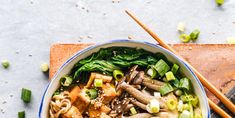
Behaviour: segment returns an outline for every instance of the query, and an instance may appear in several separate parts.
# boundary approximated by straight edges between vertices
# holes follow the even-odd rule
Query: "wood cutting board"
[[[203,75],[217,88],[223,93],[225,94],[229,92],[232,88],[235,88],[235,45],[225,44],[171,44],[172,47],[193,66]],[[80,43],[78,44],[56,44],[51,47],[50,52],[50,69],[49,78],[51,79],[52,77],[60,66],[69,58],[73,55],[80,50],[81,50],[88,46],[93,45],[94,44],[88,43],[90,44],[84,43]],[[217,103],[219,102],[217,98],[206,89],[207,96],[214,102]],[[234,92],[233,95],[235,94]]]

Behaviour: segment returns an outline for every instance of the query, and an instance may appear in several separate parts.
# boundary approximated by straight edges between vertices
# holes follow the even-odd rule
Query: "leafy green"
[[[96,52],[89,56],[81,60],[77,63],[76,63],[71,72],[70,75],[73,76],[73,79],[77,79],[82,82],[85,82],[87,77],[88,73],[93,71],[102,73],[108,75],[112,75],[113,70],[124,70],[129,68],[134,65],[139,65],[140,67],[147,68],[148,65],[155,65],[160,59],[164,60],[167,64],[171,64],[162,53],[153,53],[146,51],[142,49],[135,48],[121,47],[112,47],[108,48],[101,49],[97,52]]]
[[[114,70],[121,69],[117,66],[116,66],[112,63],[108,61],[102,60],[95,60],[93,61],[89,62],[91,63],[87,63],[80,67],[75,73],[74,78],[78,76],[81,72],[86,71],[96,71],[101,72],[105,74],[111,75],[113,71]]]

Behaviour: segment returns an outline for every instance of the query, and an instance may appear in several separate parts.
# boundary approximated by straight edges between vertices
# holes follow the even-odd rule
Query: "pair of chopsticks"
[[[162,40],[151,30],[131,13],[129,11],[125,10],[126,13],[136,22],[149,34],[162,46],[178,56],[192,69],[199,79],[203,85],[219,99],[234,115],[235,113],[235,105],[224,95],[214,86],[201,74],[192,66],[188,63],[171,47],[165,42]],[[227,118],[232,117],[224,111],[224,110],[219,107],[209,99],[208,100],[209,104],[212,109],[222,117],[225,118]]]

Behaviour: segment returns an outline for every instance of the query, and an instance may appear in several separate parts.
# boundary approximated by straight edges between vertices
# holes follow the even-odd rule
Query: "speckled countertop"
[[[131,36],[137,40],[142,40],[153,42],[155,41],[130,19],[122,10],[127,9],[132,11],[144,22],[151,28],[163,39],[170,43],[180,43],[176,29],[178,22],[182,21],[186,23],[186,32],[188,33],[196,28],[200,29],[201,33],[200,37],[197,43],[226,43],[226,37],[235,36],[235,0],[226,0],[226,2],[222,7],[218,7],[213,0],[144,0],[121,0],[113,3],[112,0],[25,0],[0,0],[0,60],[7,59],[11,62],[10,68],[6,70],[0,67],[0,118],[13,118],[17,117],[17,111],[26,110],[26,117],[34,118],[38,117],[38,110],[42,95],[49,81],[47,77],[40,70],[40,64],[44,62],[49,62],[49,49],[52,44],[57,43],[98,42],[107,41],[111,39],[122,39]],[[24,104],[20,98],[20,93],[23,86],[32,90],[33,94],[32,100],[30,104]]]

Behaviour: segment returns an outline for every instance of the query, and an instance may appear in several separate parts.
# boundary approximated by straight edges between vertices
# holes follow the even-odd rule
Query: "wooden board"
[[[216,87],[223,93],[225,94],[235,86],[235,45],[223,44],[174,44],[172,45],[171,45],[174,49],[190,63],[202,74]],[[50,69],[49,78],[53,78],[52,77],[57,70],[64,62],[78,51],[88,46],[93,45],[91,44],[86,44],[80,43],[82,44],[56,44],[51,47],[50,54]],[[208,91],[206,90],[207,95],[210,99],[216,103],[218,103],[218,101],[216,97]]]

